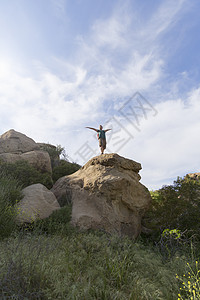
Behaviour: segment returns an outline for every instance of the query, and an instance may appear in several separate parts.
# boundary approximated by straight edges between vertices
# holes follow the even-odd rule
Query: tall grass
[[[127,238],[120,238],[116,236],[111,236],[101,232],[79,232],[71,230],[68,236],[53,234],[49,235],[43,234],[39,235],[34,232],[30,232],[24,233],[3,241],[0,246],[0,283],[1,299],[12,299],[3,297],[16,297],[14,299],[61,299],[80,300],[84,299],[88,300],[99,299],[115,300],[156,299],[177,299],[180,287],[180,283],[175,274],[183,274],[185,270],[185,262],[189,260],[182,256],[175,256],[171,262],[163,264],[161,255],[141,242],[135,242]]]
[[[47,283],[47,281],[41,266],[44,265],[46,255],[55,248],[53,243],[49,244],[47,238],[46,240],[41,237],[19,234],[16,238],[8,239],[3,241],[1,245],[1,252],[0,259],[1,263],[0,290],[1,299],[47,299],[43,291]]]
[[[55,212],[48,218],[23,227],[20,231],[16,231],[14,205],[21,197],[21,189],[17,181],[4,173],[0,172],[0,236],[1,240],[0,247],[0,299],[39,299],[102,300],[158,300],[189,299],[191,293],[199,295],[199,253],[195,254],[192,248],[192,255],[188,254],[188,247],[180,241],[179,231],[170,230],[162,237],[159,247],[142,239],[135,241],[125,237],[110,235],[100,231],[92,231],[82,232],[75,229],[70,225],[71,213],[71,206],[66,206]],[[191,279],[186,267],[191,265],[192,279]],[[193,283],[194,288],[189,284]]]
[[[21,190],[21,188],[17,180],[11,176],[2,171],[0,171],[0,239],[3,238],[10,236],[10,235],[16,228],[15,220],[16,212],[14,206],[14,204],[18,202],[22,197]]]

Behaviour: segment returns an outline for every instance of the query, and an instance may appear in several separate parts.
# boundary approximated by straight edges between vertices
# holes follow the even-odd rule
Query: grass
[[[181,284],[180,290],[178,296],[178,300],[188,299],[193,300],[195,300],[200,299],[200,269],[198,261],[193,261],[193,265],[189,265],[191,264],[187,263],[187,273],[182,276],[182,278],[177,275],[176,274],[176,278],[177,278],[180,280]]]
[[[136,299],[177,299],[180,287],[180,280],[176,278],[176,274],[184,274],[186,262],[189,259],[184,256],[177,256],[167,263],[163,264],[161,255],[150,247],[145,246],[141,241],[135,242],[127,238],[120,238],[116,236],[111,236],[101,232],[81,232],[71,229],[67,236],[62,233],[48,235],[44,233],[40,234],[34,231],[30,232],[26,231],[8,239],[4,239],[0,246],[0,285],[1,299],[78,299],[82,300],[99,299],[133,300]]]
[[[17,228],[13,221],[15,216],[14,205],[21,197],[21,189],[16,180],[2,173],[0,177],[0,238],[0,299],[4,300],[11,299],[19,300],[26,299],[32,299],[91,300],[148,300],[199,299],[199,246],[196,245],[197,255],[195,255],[194,246],[191,252],[188,251],[188,246],[180,240],[179,231],[170,230],[162,238],[158,247],[151,242],[141,238],[135,242],[127,237],[121,237],[107,234],[102,231],[79,231],[70,225],[71,213],[71,206],[66,206],[55,212],[47,219],[38,221],[22,228]]]
[[[9,237],[12,232],[16,229],[16,225],[15,221],[16,211],[14,207],[14,204],[18,202],[22,197],[21,192],[21,187],[16,179],[8,175],[4,175],[6,174],[0,169],[0,240],[4,238]]]

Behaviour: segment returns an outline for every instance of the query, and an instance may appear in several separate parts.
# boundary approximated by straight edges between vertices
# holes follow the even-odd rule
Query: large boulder
[[[18,154],[32,151],[36,150],[40,150],[40,148],[38,144],[32,139],[23,134],[12,129],[8,131],[0,136],[0,153],[16,153]]]
[[[139,182],[140,176],[138,173],[141,168],[140,164],[134,161],[127,159],[116,154],[105,154],[93,158],[74,174],[60,178],[55,184],[52,189],[61,206],[66,204],[71,201],[73,205],[72,208],[72,224],[82,229],[102,229],[110,233],[117,233],[121,235],[127,235],[134,239],[141,233],[141,218],[149,207],[151,202],[151,197],[147,188]]]
[[[16,204],[17,214],[17,223],[23,224],[24,223],[31,223],[38,219],[43,219],[49,217],[53,211],[58,209],[61,207],[60,206],[54,194],[44,186],[41,184],[33,184],[23,189],[22,192],[24,197],[23,198],[20,202]]]
[[[44,151],[29,151],[31,152],[21,153],[23,154],[7,153],[1,153],[0,156],[0,160],[1,160],[8,163],[14,163],[18,161],[23,160],[27,161],[27,162],[38,170],[42,172],[45,172],[52,173],[51,162],[50,157],[48,153]]]
[[[20,160],[25,160],[29,162],[33,166],[40,171],[45,172],[52,173],[51,160],[48,151],[43,151],[40,143],[37,143],[32,139],[21,133],[11,129],[5,133],[0,136],[0,160],[10,163],[14,163]]]

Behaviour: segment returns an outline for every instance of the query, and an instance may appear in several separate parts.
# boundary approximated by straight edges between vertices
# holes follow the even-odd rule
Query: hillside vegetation
[[[121,300],[134,299],[200,299],[199,275],[200,271],[199,265],[200,199],[200,181],[189,178],[177,178],[173,185],[163,187],[159,190],[151,192],[153,201],[151,210],[145,216],[143,224],[146,229],[136,242],[126,237],[121,237],[107,234],[102,231],[79,231],[70,225],[71,205],[66,206],[55,212],[48,218],[28,225],[19,227],[14,222],[16,213],[14,204],[22,198],[21,189],[30,184],[40,182],[49,186],[60,177],[76,170],[80,167],[64,160],[53,166],[53,177],[51,183],[47,179],[45,174],[35,174],[28,164],[18,162],[15,166],[3,163],[0,166],[0,278],[0,299],[84,299],[88,300],[93,299]]]

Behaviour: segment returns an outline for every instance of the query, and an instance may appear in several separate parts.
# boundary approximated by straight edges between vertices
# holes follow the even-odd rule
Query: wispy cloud
[[[143,182],[150,188],[158,188],[165,184],[172,184],[177,176],[183,176],[187,173],[196,171],[200,163],[199,151],[200,141],[198,138],[198,133],[200,129],[200,118],[199,120],[200,108],[199,104],[200,96],[200,88],[192,90],[184,99],[170,99],[155,105],[155,109],[159,112],[155,117],[151,116],[146,120],[143,118],[140,125],[140,132],[136,132],[130,123],[126,129],[133,133],[135,137],[127,146],[126,148],[122,150],[121,154],[135,157],[135,159],[141,162],[143,166],[142,177]]]
[[[162,2],[160,6],[158,8],[156,12],[150,19],[148,23],[146,24],[148,28],[145,28],[144,34],[148,39],[150,36],[153,41],[156,37],[157,38],[162,34],[169,30],[179,21],[181,17],[183,12],[187,9],[187,0],[179,0],[175,1],[171,0],[167,0],[169,1]]]
[[[108,19],[98,20],[95,22],[92,28],[92,40],[95,41],[95,46],[96,46],[101,49],[101,48],[108,47],[112,50],[116,50],[121,51],[119,50],[127,47],[127,33],[129,28],[130,30],[130,23],[131,19],[127,12],[118,12],[118,11]]]
[[[161,2],[159,7],[143,22],[138,21],[137,12],[127,2],[122,7],[116,6],[110,17],[95,20],[90,30],[87,34],[75,37],[76,48],[74,50],[74,55],[70,57],[48,57],[48,66],[38,60],[33,62],[31,70],[4,59],[0,63],[0,93],[1,99],[0,124],[2,132],[12,128],[20,131],[39,141],[49,142],[62,144],[72,158],[76,159],[75,152],[88,138],[92,147],[96,147],[95,140],[90,138],[90,133],[85,130],[83,126],[95,126],[106,121],[115,114],[114,108],[119,107],[126,97],[138,90],[151,96],[152,101],[159,112],[158,116],[144,123],[141,132],[120,153],[145,164],[144,179],[146,184],[154,185],[155,177],[157,181],[163,182],[178,172],[193,166],[198,158],[194,149],[191,155],[190,143],[194,148],[199,145],[194,139],[194,133],[200,125],[197,121],[199,89],[194,89],[185,101],[174,91],[179,83],[177,82],[170,83],[165,91],[165,101],[158,104],[157,90],[161,89],[165,72],[165,66],[168,62],[164,50],[162,37],[173,28],[186,9],[187,0],[169,1]],[[63,0],[50,0],[57,16],[61,21],[67,19],[66,10],[67,1]],[[149,170],[153,170],[154,180]]]

